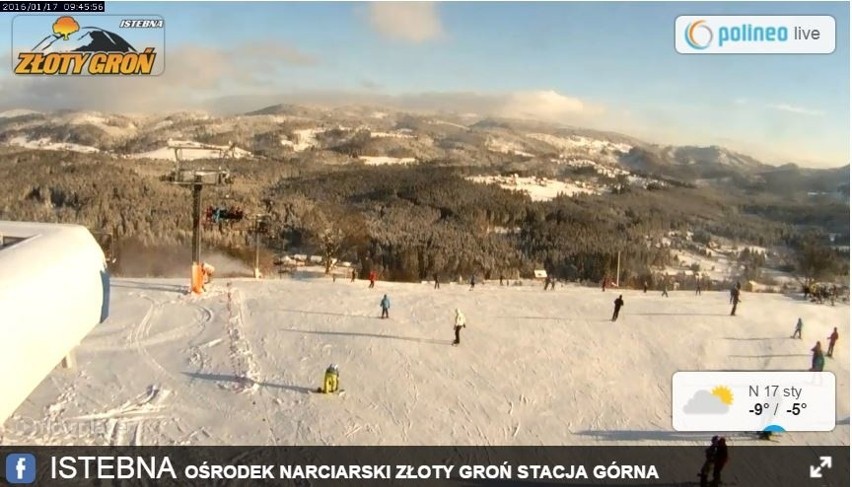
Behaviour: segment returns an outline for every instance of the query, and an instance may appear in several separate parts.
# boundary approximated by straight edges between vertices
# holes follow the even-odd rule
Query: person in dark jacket
[[[619,295],[619,297],[615,300],[614,301],[614,311],[612,317],[612,322],[616,321],[619,315],[620,309],[623,307],[624,303],[622,296],[623,295]]]
[[[838,331],[836,326],[833,332],[828,338],[829,344],[826,355],[828,357],[832,357],[835,344],[839,337]]]
[[[820,372],[823,371],[825,362],[824,354],[822,350],[821,344],[822,343],[818,341],[815,346],[810,350],[813,352],[812,357],[812,366],[810,371],[816,371]]]
[[[357,274],[356,270],[354,269],[352,269],[351,276],[351,282],[355,282]]]
[[[439,289],[440,287],[439,277],[437,273],[436,272],[433,276],[434,280],[434,289]]]
[[[698,474],[701,480],[701,486],[706,486],[708,477],[711,469],[713,466],[716,454],[717,446],[719,438],[718,436],[713,436],[709,447],[705,449],[705,460]]]
[[[470,282],[471,288],[470,286],[470,290],[473,290],[475,286],[476,282],[475,275],[472,275],[469,282]]]
[[[648,283],[649,282],[645,281],[643,283],[643,293],[647,293],[648,289]]]
[[[735,316],[738,304],[740,303],[740,290],[739,288],[736,288],[732,289],[732,300],[733,304],[732,309],[730,314],[731,316]]]
[[[801,318],[798,318],[793,335],[792,334],[791,338],[797,338],[801,339],[802,337],[803,322]]]
[[[390,302],[388,296],[385,294],[380,304],[382,309],[382,314],[381,318],[386,319],[384,318],[389,318],[389,314]]]
[[[712,485],[716,487],[721,484],[721,473],[728,460],[728,451],[725,437],[718,438],[715,451],[713,463],[713,476]]]

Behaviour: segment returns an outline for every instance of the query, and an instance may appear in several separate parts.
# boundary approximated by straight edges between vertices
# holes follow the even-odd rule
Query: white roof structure
[[[109,292],[109,278],[103,251],[93,236],[85,227],[74,225],[0,221],[0,304],[0,343],[4,344],[0,358],[0,384],[4,385],[0,398],[0,423],[4,422],[61,361],[98,324],[104,321],[108,314]]]

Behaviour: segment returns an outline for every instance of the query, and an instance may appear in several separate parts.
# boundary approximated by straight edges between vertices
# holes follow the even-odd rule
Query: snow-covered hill
[[[232,141],[242,150],[264,158],[296,160],[321,164],[329,160],[336,164],[356,163],[362,155],[369,157],[371,162],[413,158],[418,162],[494,168],[506,165],[519,172],[528,167],[540,174],[559,172],[563,164],[592,163],[599,174],[612,178],[622,174],[649,178],[644,185],[666,180],[704,186],[740,184],[746,190],[765,187],[767,191],[839,192],[834,174],[848,175],[848,171],[824,170],[794,171],[765,165],[751,157],[716,146],[658,146],[615,133],[566,128],[547,123],[502,119],[480,119],[448,114],[417,114],[367,107],[314,108],[291,105],[277,105],[240,115],[216,116],[201,112],[182,112],[159,115],[134,115],[81,111],[38,112],[27,110],[11,110],[0,113],[0,145],[37,149],[100,152],[106,156],[165,159],[173,158],[171,151],[164,149],[167,139],[189,140],[211,145],[222,145]]]
[[[727,293],[672,292],[668,299],[655,292],[622,291],[626,304],[618,322],[609,322],[614,292],[566,286],[545,293],[538,283],[504,288],[491,281],[469,292],[467,285],[395,284],[380,282],[371,291],[363,281],[319,279],[215,282],[205,297],[184,296],[185,280],[113,280],[111,316],[85,339],[77,351],[77,369],[54,371],[0,429],[0,445],[294,445],[578,445],[703,444],[709,435],[673,432],[670,419],[672,374],[679,370],[803,370],[809,367],[808,349],[838,326],[841,339],[837,352],[825,368],[837,374],[837,429],[828,433],[787,433],[780,436],[781,445],[849,445],[849,307],[813,305],[785,295],[745,293],[737,318],[730,317]],[[345,396],[312,394],[329,363],[339,364]],[[451,347],[453,310],[459,307],[469,318],[459,347]],[[384,293],[391,299],[390,320],[379,320],[379,301]],[[789,339],[798,316],[804,320],[804,340]],[[753,444],[754,437],[730,433],[730,445]]]

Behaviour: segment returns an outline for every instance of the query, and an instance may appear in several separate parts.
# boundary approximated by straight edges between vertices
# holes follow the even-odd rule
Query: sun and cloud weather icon
[[[715,414],[719,415],[728,413],[733,403],[734,397],[732,392],[729,387],[723,386],[718,386],[710,390],[699,390],[692,396],[683,409],[685,414]]]

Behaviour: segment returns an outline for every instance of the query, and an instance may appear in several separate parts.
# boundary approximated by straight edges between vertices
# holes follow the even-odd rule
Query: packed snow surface
[[[169,144],[178,144],[185,147],[198,147],[198,149],[181,150],[180,156],[182,160],[213,159],[217,159],[221,158],[223,154],[227,154],[229,150],[229,146],[219,146],[208,144],[202,144],[198,142],[186,140],[170,140]],[[148,152],[129,155],[128,157],[133,158],[176,161],[175,149],[168,145]],[[243,158],[252,156],[250,152],[236,146],[234,153],[234,158]]]
[[[56,142],[47,137],[33,140],[23,136],[18,136],[8,140],[8,145],[17,146],[32,149],[63,151],[61,150],[84,153],[92,153],[101,152],[98,148],[71,143],[63,142]]]
[[[618,323],[609,321],[616,292],[568,286],[545,292],[540,283],[508,287],[489,282],[469,291],[467,285],[393,284],[379,281],[373,290],[363,281],[321,279],[215,280],[206,296],[185,296],[185,280],[113,279],[111,317],[84,339],[77,352],[77,368],[55,370],[0,429],[0,444],[9,445],[574,445],[706,444],[709,434],[673,432],[670,418],[672,373],[681,370],[806,370],[810,365],[809,349],[838,326],[841,338],[834,358],[827,358],[826,370],[837,374],[837,428],[831,433],[781,433],[781,445],[849,445],[849,307],[808,304],[798,296],[745,293],[737,317],[730,317],[727,292],[673,292],[665,299],[658,292],[622,291],[626,303]],[[328,364],[340,366],[343,396],[315,394]],[[460,308],[468,318],[460,347],[450,346],[455,308]],[[759,444],[751,435],[728,433],[731,445]],[[385,293],[391,298],[390,319],[381,321],[379,302]],[[804,319],[804,340],[790,339],[797,317]]]
[[[411,157],[403,158],[399,158],[387,156],[361,156],[359,159],[363,161],[367,165],[380,165],[403,164],[412,164],[416,162],[416,159]]]
[[[592,194],[599,193],[599,190],[591,187],[586,187],[584,182],[571,182],[552,180],[543,178],[508,176],[476,176],[467,178],[474,182],[482,184],[498,184],[504,189],[523,192],[529,195],[533,201],[548,201],[553,199],[562,194],[570,196],[576,194]]]
[[[317,135],[325,132],[325,129],[319,128],[313,128],[309,129],[293,130],[295,141],[284,138],[280,140],[282,145],[290,147],[297,152],[301,152],[319,145],[317,138]]]

